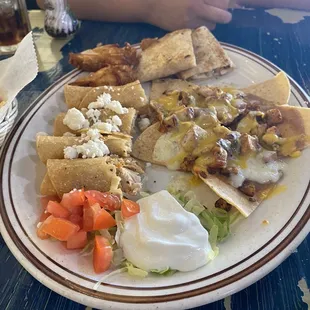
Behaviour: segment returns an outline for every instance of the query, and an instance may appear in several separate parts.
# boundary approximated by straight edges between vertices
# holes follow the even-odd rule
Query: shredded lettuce
[[[93,254],[94,242],[93,240],[89,240],[86,245],[81,251],[79,254],[81,255],[79,256],[89,256]]]
[[[170,269],[168,266],[167,268],[162,270],[153,269],[152,268],[151,273],[154,274],[162,276],[170,276],[176,273],[178,271],[176,270]]]
[[[217,243],[223,241],[230,233],[230,225],[235,222],[238,218],[240,214],[238,211],[232,213],[221,209],[212,208],[214,209],[209,210],[198,201],[194,192],[192,191],[185,192],[175,191],[171,185],[168,190],[188,212],[195,214],[199,219],[202,225],[209,233],[209,241],[215,254],[218,252]]]
[[[131,276],[134,276],[144,278],[148,275],[148,272],[139,268],[135,267],[134,265],[127,261],[125,264],[126,264],[128,274]]]

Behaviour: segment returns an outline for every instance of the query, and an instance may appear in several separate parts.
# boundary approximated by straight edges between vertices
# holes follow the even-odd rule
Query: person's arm
[[[111,1],[101,0],[68,0],[69,5],[71,9],[75,14],[78,18],[82,19],[95,20],[101,20],[109,22],[115,22],[113,21],[124,22],[138,22],[142,21],[142,18],[147,15],[147,8],[146,4],[149,0],[140,1],[142,0],[115,0]],[[44,10],[44,0],[37,0],[38,5]]]
[[[97,20],[111,22],[146,22],[160,27],[167,30],[174,30],[188,27],[193,28],[205,25],[213,29],[216,23],[228,23],[231,19],[231,14],[227,10],[231,0],[112,0],[68,0],[71,9],[79,19]],[[42,9],[44,0],[36,0]]]
[[[237,3],[243,5],[254,6],[258,7],[275,8],[287,8],[305,10],[310,10],[310,1],[308,0],[241,0],[237,1]]]

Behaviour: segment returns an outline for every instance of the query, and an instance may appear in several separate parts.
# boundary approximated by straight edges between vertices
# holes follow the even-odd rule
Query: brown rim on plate
[[[170,301],[191,297],[210,292],[228,285],[246,276],[255,271],[277,255],[290,243],[291,243],[306,224],[310,217],[310,210],[309,207],[290,234],[273,250],[261,259],[242,271],[226,279],[204,287],[185,292],[161,296],[140,297],[136,296],[124,296],[95,291],[69,281],[55,273],[53,270],[49,269],[42,263],[24,246],[22,242],[16,234],[11,224],[5,209],[3,198],[2,187],[0,193],[1,197],[0,206],[0,213],[6,228],[11,238],[21,253],[40,271],[64,286],[86,295],[111,301],[133,303],[154,303]],[[303,203],[309,191],[310,183],[309,183],[306,191],[299,205],[292,216],[289,220],[276,235],[258,250],[240,262],[221,271],[200,279],[180,284],[170,286],[153,288],[129,287],[107,284],[102,285],[118,288],[136,290],[157,290],[168,289],[196,283],[212,278],[234,268],[254,256],[262,250],[278,237],[294,218],[297,214]],[[79,74],[79,70],[74,70],[59,80],[45,91],[26,111],[15,126],[9,138],[4,146],[0,162],[1,178],[3,178],[4,157],[10,145],[9,141],[22,123],[25,118],[38,102],[58,84],[68,77]],[[262,61],[271,67],[276,71],[281,71],[276,66],[255,54],[234,46],[227,44],[222,45],[233,48],[233,52],[242,51],[260,60],[261,62],[251,59],[262,65]],[[33,241],[29,238],[33,245],[54,264],[66,271],[87,281],[96,282],[87,278],[83,277],[64,268],[48,257],[35,245]],[[306,96],[298,86],[295,81],[290,78],[292,84],[303,99],[308,100]],[[10,198],[15,216],[23,232],[28,237],[17,215],[10,191]],[[14,152],[21,135],[21,133],[15,143],[13,150]],[[12,162],[11,157],[9,171],[9,183],[11,174],[10,173]],[[44,101],[35,111],[33,114],[44,104]],[[26,122],[25,127],[30,122],[31,118]],[[273,73],[268,66],[263,66]],[[298,103],[302,106],[301,102]]]

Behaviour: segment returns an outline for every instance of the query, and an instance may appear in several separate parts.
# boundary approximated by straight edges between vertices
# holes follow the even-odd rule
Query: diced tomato
[[[114,218],[111,215],[111,214],[104,209],[102,209],[98,212],[94,213],[94,219],[93,226],[93,230],[107,229],[112,227],[116,226],[116,222]]]
[[[113,255],[112,247],[111,246],[109,242],[105,237],[97,235],[95,238],[93,256],[93,263],[94,269],[96,273],[101,273],[106,271],[110,267]]]
[[[140,205],[135,202],[127,199],[123,199],[121,207],[121,212],[124,219],[128,218],[134,215],[139,213],[140,211]]]
[[[86,204],[85,205],[83,211],[83,230],[86,231],[91,231],[93,230],[94,222],[94,214],[99,212],[101,209],[101,208],[98,203],[90,207]]]
[[[103,193],[95,190],[85,191],[85,196],[88,200],[90,206],[94,205],[95,203],[99,203],[100,206],[110,211],[114,211],[120,209],[121,203],[120,198],[116,195],[108,193]]]
[[[58,196],[44,196],[40,198],[41,205],[44,210],[45,210],[48,204],[48,202],[52,200],[52,201],[56,201],[58,202],[60,201]]]
[[[46,210],[55,217],[60,218],[69,218],[70,214],[70,211],[66,208],[64,207],[59,203],[55,201],[49,201],[49,202],[47,206]]]
[[[77,214],[82,215],[83,213],[83,207],[85,199],[84,191],[83,189],[81,190],[75,190],[63,195],[61,202],[60,202],[62,206],[66,208],[73,214]]]
[[[68,219],[71,222],[79,226],[81,230],[83,227],[83,217],[81,215],[75,214],[71,214]]]
[[[116,226],[116,224],[115,220],[111,215],[111,214],[104,209],[100,207],[101,206],[97,203],[93,205],[88,207],[88,206],[84,207],[83,220],[83,229],[86,231],[105,229]]]
[[[70,237],[69,238],[66,245],[67,249],[81,249],[85,247],[87,243],[87,232],[81,230],[74,234]]]
[[[42,231],[42,224],[40,221],[40,224],[36,231],[37,235],[40,239],[44,240],[49,238],[49,235]]]
[[[80,230],[78,229],[80,229],[78,225],[74,224],[67,220],[62,218],[57,218],[52,215],[44,221],[40,227],[42,231],[43,232],[49,235],[58,240],[62,241],[66,241],[74,234]]]

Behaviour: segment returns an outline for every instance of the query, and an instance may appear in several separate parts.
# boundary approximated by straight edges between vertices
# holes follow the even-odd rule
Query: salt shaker
[[[67,0],[45,0],[45,29],[48,34],[53,37],[58,38],[65,38],[69,37],[73,35],[77,32],[80,27],[80,21],[74,17],[67,4]]]

